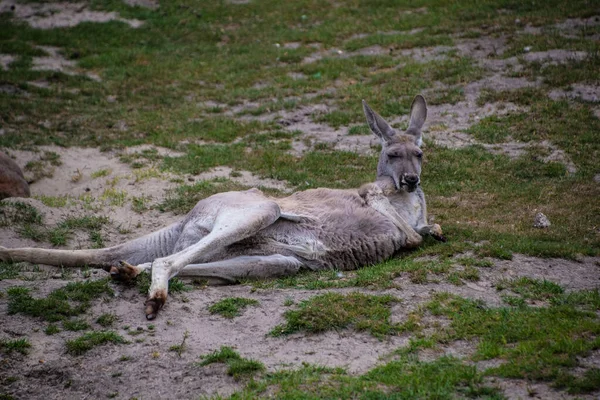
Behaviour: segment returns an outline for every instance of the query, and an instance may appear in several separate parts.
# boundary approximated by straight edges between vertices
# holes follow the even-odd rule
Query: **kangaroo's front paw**
[[[446,238],[443,234],[441,227],[437,224],[433,224],[431,227],[431,236],[435,239],[442,242],[446,242],[447,240]]]

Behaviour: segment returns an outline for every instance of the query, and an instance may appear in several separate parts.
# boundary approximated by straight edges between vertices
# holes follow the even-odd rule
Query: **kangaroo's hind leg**
[[[146,315],[148,319],[154,319],[166,300],[167,296],[168,280],[179,273],[189,264],[206,262],[230,245],[254,235],[259,231],[274,223],[280,217],[280,208],[276,203],[255,192],[232,192],[213,197],[211,201],[202,205],[203,209],[198,211],[202,218],[197,220],[188,221],[187,224],[197,224],[210,232],[194,244],[166,257],[156,259],[152,264],[152,281],[146,306]],[[183,234],[180,240],[184,242],[188,239]]]
[[[205,279],[210,285],[229,284],[233,284],[246,279],[265,279],[296,275],[304,265],[300,260],[292,256],[285,256],[278,254],[264,256],[242,256],[220,261],[200,264],[189,264],[177,275],[181,277],[191,277]]]

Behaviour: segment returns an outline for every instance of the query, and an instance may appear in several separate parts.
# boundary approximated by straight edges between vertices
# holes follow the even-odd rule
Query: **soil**
[[[145,319],[143,309],[144,295],[131,287],[114,284],[115,298],[94,304],[86,319],[91,322],[101,313],[114,313],[119,317],[115,330],[131,343],[97,347],[80,357],[65,354],[65,341],[81,334],[67,331],[51,336],[44,334],[46,323],[20,315],[7,315],[7,296],[0,296],[0,339],[28,338],[33,347],[28,355],[0,355],[0,382],[9,377],[19,377],[15,382],[2,384],[3,390],[19,398],[36,399],[91,398],[197,398],[201,396],[227,396],[244,386],[227,375],[223,365],[198,367],[199,356],[225,346],[232,346],[244,357],[261,360],[269,371],[299,367],[304,363],[346,368],[352,374],[365,373],[393,351],[409,342],[407,334],[379,340],[367,334],[350,330],[313,335],[300,333],[283,338],[271,337],[268,332],[283,321],[284,304],[291,299],[295,304],[321,292],[291,289],[256,289],[250,286],[197,287],[191,291],[172,295],[157,319],[151,324]],[[107,189],[126,192],[128,198],[147,196],[150,205],[160,203],[177,184],[168,173],[139,180],[131,166],[120,161],[120,154],[96,149],[46,146],[34,151],[9,151],[21,168],[47,150],[59,154],[63,165],[55,167],[53,177],[40,179],[30,184],[33,198],[24,200],[40,210],[48,226],[56,225],[66,217],[91,213],[80,196],[102,197]],[[586,258],[576,261],[545,259],[516,255],[511,261],[493,260],[493,267],[479,268],[481,280],[457,286],[445,282],[418,284],[411,283],[408,275],[396,278],[397,289],[383,291],[357,290],[371,294],[392,294],[403,301],[392,309],[392,319],[398,323],[438,292],[448,292],[483,301],[490,306],[501,306],[503,291],[498,291],[495,284],[501,280],[523,276],[557,282],[568,291],[597,288],[600,282],[600,258]],[[457,51],[475,57],[486,71],[485,77],[464,87],[465,100],[453,105],[429,106],[429,115],[424,134],[439,144],[451,147],[462,147],[478,142],[463,131],[485,116],[527,111],[513,103],[477,105],[476,101],[482,89],[506,90],[541,84],[508,76],[508,69],[519,65],[517,58],[487,58],[490,53],[501,55],[505,48],[504,38],[482,38],[458,41]],[[377,141],[371,136],[348,136],[348,126],[337,129],[313,121],[313,115],[331,110],[327,103],[250,118],[277,119],[285,130],[303,132],[294,143],[293,154],[300,154],[318,143],[326,143],[335,149],[371,154]],[[117,19],[138,28],[140,21],[123,19],[116,13],[91,11],[81,3],[18,3],[13,0],[2,0],[0,4],[0,13],[15,5],[14,15],[34,27],[45,28],[72,26],[84,21],[104,22]],[[129,202],[122,206],[100,201],[93,204],[93,213],[110,217],[111,224],[103,230],[106,246],[113,245],[156,230],[181,218],[171,213],[152,210],[139,214],[132,209]],[[0,280],[0,293],[13,286],[31,287],[35,296],[44,296],[69,282],[58,268],[44,267],[27,273],[31,280]],[[572,398],[544,384],[493,378],[490,383],[501,387],[508,398]],[[244,170],[234,178],[229,167],[220,167],[202,175],[185,177],[189,181],[227,177],[242,183],[290,190],[285,182],[261,179]],[[259,305],[250,307],[239,317],[229,320],[209,313],[207,307],[227,297],[244,297],[259,300]],[[33,58],[33,67],[77,73],[76,63],[61,56],[60,49],[44,48],[49,56]],[[525,53],[522,58],[547,63],[563,62],[567,59],[585,57],[586,53],[551,50],[547,52]],[[8,247],[47,247],[51,245],[22,238],[11,226],[0,229],[1,245]],[[574,85],[570,91],[554,91],[552,96],[598,102],[598,86]],[[440,46],[426,49],[403,50],[397,55],[411,57],[420,62],[443,58],[453,48]],[[324,56],[351,57],[356,54],[379,54],[390,50],[374,46],[351,53],[319,49],[302,62],[313,62]],[[455,342],[444,346],[434,355],[422,354],[424,360],[442,353],[463,357],[471,353],[475,343]],[[511,142],[487,147],[489,151],[518,156],[533,144]],[[563,162],[571,171],[575,166],[562,151],[547,143],[534,143],[551,149],[549,160]],[[41,203],[42,196],[63,196],[72,198],[64,208],[52,208]],[[89,239],[82,234],[70,242],[69,248],[84,248],[90,245]],[[568,20],[556,28],[570,31],[590,21]],[[153,0],[128,0],[128,4],[151,8],[159,6]],[[181,355],[168,349],[181,343],[187,331],[189,335]],[[10,68],[11,56],[0,55],[0,67]],[[104,169],[111,171],[108,176],[94,178],[91,174]],[[72,271],[73,280],[85,279],[81,270]],[[108,276],[104,271],[92,271],[93,279]],[[584,361],[599,366],[596,354]],[[178,155],[169,150],[156,148],[159,154]],[[146,146],[127,149],[129,153],[147,150]],[[244,4],[244,0],[229,0],[230,4]],[[407,122],[405,116],[391,122]],[[287,43],[284,47],[293,48],[299,44]],[[212,107],[219,104],[205,104],[199,106]]]

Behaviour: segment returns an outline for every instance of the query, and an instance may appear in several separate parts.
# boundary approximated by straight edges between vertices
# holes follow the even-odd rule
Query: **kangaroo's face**
[[[417,188],[420,183],[420,178],[422,163],[423,152],[412,140],[408,135],[396,134],[395,138],[400,139],[404,139],[404,142],[396,143],[387,146],[382,152],[380,156],[380,164],[385,175],[391,177],[397,190],[405,189],[409,192],[413,192]]]
[[[377,170],[377,178],[391,178],[397,190],[405,190],[412,193],[419,186],[423,153],[420,148],[422,143],[421,130],[427,115],[427,110],[424,98],[418,94],[413,101],[411,108],[411,115],[409,127],[405,133],[399,133],[395,130],[380,116],[375,112],[363,101],[363,107],[369,126],[373,133],[381,139],[382,147]]]

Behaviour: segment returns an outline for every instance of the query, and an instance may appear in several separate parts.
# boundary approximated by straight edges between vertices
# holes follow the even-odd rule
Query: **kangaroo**
[[[413,248],[421,243],[423,235],[430,235],[438,240],[446,241],[438,224],[428,225],[425,199],[420,184],[422,160],[422,127],[428,114],[425,98],[418,94],[412,102],[409,126],[405,133],[398,133],[363,100],[363,108],[370,129],[381,141],[382,147],[375,181],[353,190],[313,189],[295,193],[286,198],[271,198],[257,189],[216,194],[202,200],[180,221],[158,231],[126,243],[103,249],[69,250],[0,247],[0,261],[21,261],[69,267],[88,266],[104,268],[116,280],[131,280],[144,271],[151,272],[151,284],[145,306],[146,317],[150,320],[155,318],[167,299],[168,280],[177,275],[202,278],[213,284],[231,284],[243,279],[258,279],[293,275],[304,269],[313,270],[333,269],[350,270],[378,263],[391,257],[400,250]]]

